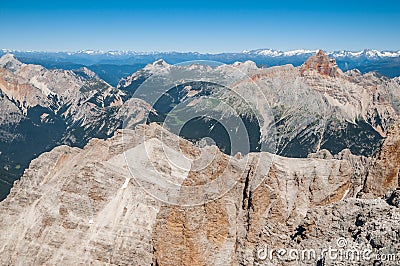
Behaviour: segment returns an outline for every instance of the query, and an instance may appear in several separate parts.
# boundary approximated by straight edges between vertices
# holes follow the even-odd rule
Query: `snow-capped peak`
[[[338,58],[342,58],[346,57],[353,58],[363,57],[370,58],[377,58],[400,57],[400,50],[398,51],[380,51],[372,49],[364,49],[366,50],[358,51],[347,51],[345,50],[337,51],[329,53],[332,57]]]
[[[369,58],[375,58],[396,57],[400,57],[400,51],[381,51],[370,49],[364,49],[366,50],[356,51],[341,50],[339,51],[327,52],[328,55],[334,58],[342,58],[346,57],[355,58],[361,57],[363,56]],[[280,57],[301,56],[309,56],[318,52],[318,50],[312,50],[302,49],[286,51],[282,51],[270,49],[259,49],[250,51],[246,50],[242,53],[271,57]]]
[[[318,50],[313,50],[297,49],[299,50],[295,50],[284,52],[282,53],[286,56],[288,56],[303,55],[314,54],[318,52]]]
[[[12,71],[14,71],[20,68],[23,64],[15,58],[14,54],[8,53],[0,57],[0,67],[4,67]]]
[[[255,50],[247,52],[250,54],[255,54],[259,55],[275,57],[284,55],[283,54],[283,52],[281,51],[270,49],[258,49],[260,50]]]

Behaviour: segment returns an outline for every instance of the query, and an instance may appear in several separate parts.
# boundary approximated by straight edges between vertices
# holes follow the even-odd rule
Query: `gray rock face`
[[[83,147],[91,137],[103,138],[111,136],[121,124],[122,116],[129,112],[141,122],[140,112],[148,106],[140,100],[132,104],[136,109],[130,110],[122,107],[122,97],[124,93],[112,87],[100,79],[92,72],[85,68],[73,71],[54,69],[50,70],[38,65],[24,64],[15,59],[13,55],[7,54],[0,58],[0,151],[1,155],[0,162],[0,175],[1,179],[0,194],[0,201],[6,196],[13,181],[19,178],[31,160],[43,152],[49,150],[58,145],[63,144]],[[129,102],[136,101],[131,98]]]
[[[365,159],[345,152],[338,158],[311,158],[299,159],[276,156],[266,153],[251,153],[241,158],[230,157],[210,147],[199,148],[181,138],[177,147],[177,137],[155,124],[138,126],[135,131],[118,131],[113,138],[106,140],[92,139],[84,149],[60,146],[34,160],[20,181],[16,183],[7,199],[0,203],[0,264],[24,265],[28,264],[67,265],[86,264],[109,265],[276,265],[315,265],[319,258],[302,261],[274,257],[270,260],[261,256],[264,248],[309,249],[319,250],[328,246],[336,247],[338,238],[348,246],[389,254],[398,252],[400,215],[399,209],[378,198],[360,199],[355,197],[363,187],[369,169]],[[157,199],[159,194],[148,194],[148,188],[132,177],[130,171],[137,177],[149,172],[155,170],[161,178],[178,177],[174,182],[183,186],[195,186],[215,179],[223,172],[237,180],[233,188],[215,200],[194,206],[169,205]],[[176,152],[197,158],[210,159],[210,163],[204,168],[195,167],[200,161],[193,161],[189,172],[177,172],[165,157],[165,150],[169,150],[171,156]],[[143,145],[151,145],[151,152],[143,154]],[[328,263],[337,262],[326,256],[320,259]],[[198,189],[191,197],[204,196]],[[371,261],[362,260],[359,265],[370,265]],[[126,164],[131,159],[142,163],[136,164]],[[390,202],[396,202],[397,196],[392,198]],[[250,163],[242,164],[243,159]],[[253,186],[256,179],[258,186]]]
[[[112,143],[94,139],[83,149],[60,146],[49,153],[45,153],[31,163],[30,167],[25,173],[26,178],[22,178],[12,190],[7,200],[1,202],[1,224],[6,227],[15,227],[10,231],[4,230],[1,236],[1,264],[26,265],[49,264],[53,265],[62,264],[70,265],[95,263],[120,265],[124,264],[149,265],[152,260],[151,231],[160,204],[131,181],[127,188],[122,188],[126,178],[129,174],[125,166],[122,151],[121,136],[117,134]],[[135,135],[125,135],[125,138],[131,137],[134,141]]]
[[[24,64],[15,59],[12,54],[7,54],[0,58],[0,70],[1,74],[0,83],[0,90],[11,100],[25,113],[31,108],[38,105],[42,107],[50,109],[50,111],[57,112],[61,109],[60,115],[67,116],[72,116],[74,121],[83,119],[83,114],[92,108],[96,107],[103,107],[122,104],[121,99],[122,93],[116,90],[100,79],[92,72],[86,68],[74,71],[70,70],[61,70],[57,69],[49,70],[39,65]]]

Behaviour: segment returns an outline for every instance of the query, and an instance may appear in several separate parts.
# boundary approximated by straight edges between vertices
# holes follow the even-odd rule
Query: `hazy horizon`
[[[251,49],[245,49],[241,51],[229,51],[213,52],[215,53],[210,52],[188,51],[180,51],[176,50],[172,51],[151,51],[123,50],[98,50],[92,49],[70,50],[60,50],[56,51],[42,50],[24,50],[5,48],[0,48],[1,51],[6,52],[20,52],[27,53],[31,52],[40,53],[66,53],[93,52],[93,54],[100,53],[118,52],[123,53],[136,53],[140,54],[165,53],[189,53],[208,54],[212,55],[221,54],[228,53],[226,54],[235,53],[243,53],[255,51],[267,50],[271,50],[285,53],[286,52],[302,51],[307,52],[317,52],[318,50],[322,50],[328,53],[338,52],[343,51],[355,52],[368,51],[391,52],[396,52],[400,51],[400,49],[379,49],[365,48],[357,50],[343,49],[339,49],[329,50],[321,48],[317,49],[307,49],[303,48],[295,49],[284,50],[268,48],[260,48],[249,50]],[[91,53],[86,53],[89,55]]]

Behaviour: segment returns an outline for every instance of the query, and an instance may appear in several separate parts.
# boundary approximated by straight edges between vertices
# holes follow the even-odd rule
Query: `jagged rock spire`
[[[339,68],[336,63],[336,59],[330,58],[328,56],[323,50],[319,50],[316,55],[314,55],[307,59],[303,65],[301,67],[301,73],[304,74],[309,71],[317,71],[319,74],[333,77],[337,77],[343,74],[343,73]]]

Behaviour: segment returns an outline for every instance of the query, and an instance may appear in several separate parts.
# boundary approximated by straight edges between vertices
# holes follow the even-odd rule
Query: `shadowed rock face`
[[[352,155],[347,150],[333,158],[326,153],[302,159],[286,158],[265,153],[251,153],[241,158],[233,158],[209,147],[199,148],[181,138],[179,147],[185,147],[184,152],[188,157],[202,154],[202,158],[211,158],[211,163],[205,169],[195,170],[195,160],[190,171],[182,177],[184,185],[193,185],[208,182],[219,174],[218,167],[222,167],[238,181],[233,188],[216,200],[195,206],[185,207],[163,203],[145,192],[129,174],[123,152],[139,161],[143,156],[140,147],[151,144],[153,148],[148,159],[148,163],[154,163],[160,177],[169,176],[174,167],[163,164],[162,143],[177,152],[176,137],[155,124],[146,126],[138,126],[135,131],[124,131],[123,138],[119,130],[112,139],[105,140],[92,139],[83,149],[60,146],[34,160],[22,178],[15,185],[7,199],[0,203],[0,264],[23,264],[74,265],[80,263],[118,265],[124,264],[143,265],[249,265],[266,262],[258,257],[258,250],[266,246],[273,248],[319,248],[330,245],[334,247],[337,237],[343,237],[350,243],[362,248],[370,248],[375,252],[379,250],[390,252],[398,250],[399,209],[389,202],[395,202],[395,196],[390,195],[388,201],[381,199],[361,199],[355,197],[377,178],[369,181],[370,159]],[[149,170],[147,163],[135,165],[131,172],[139,176]],[[271,263],[275,265],[299,265],[297,261],[279,260],[275,258]],[[253,180],[262,180],[260,185],[252,188]],[[384,180],[386,171],[382,171],[379,180]],[[391,184],[381,189],[389,189],[395,185]],[[249,164],[242,164],[242,160],[249,160]],[[273,161],[271,168],[268,163],[272,157]],[[398,166],[389,164],[388,169]]]

